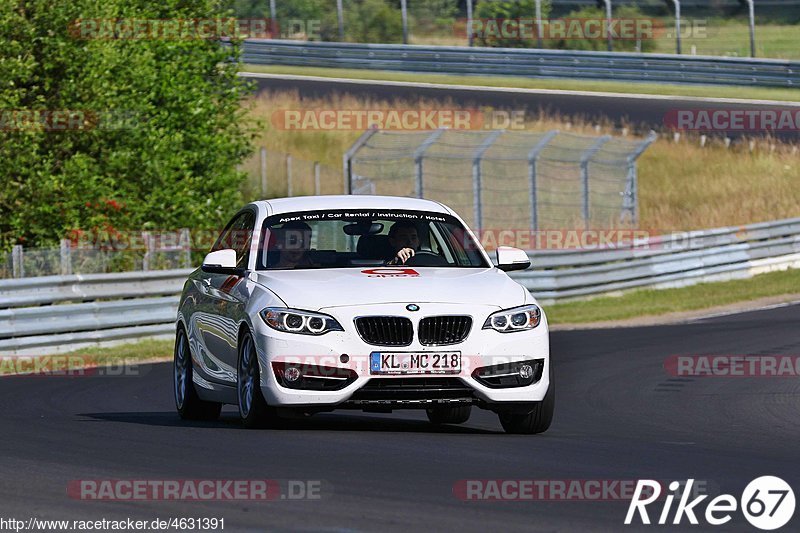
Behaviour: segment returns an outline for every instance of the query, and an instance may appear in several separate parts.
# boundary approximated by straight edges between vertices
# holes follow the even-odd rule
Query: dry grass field
[[[640,227],[667,231],[735,225],[800,215],[800,160],[797,147],[766,140],[736,143],[727,148],[721,139],[711,139],[702,147],[698,136],[682,136],[676,143],[672,135],[661,135],[639,160]],[[415,109],[460,108],[457,102],[448,103],[393,101],[366,101],[347,96],[331,99],[301,100],[295,92],[267,93],[248,103],[253,116],[261,121],[263,132],[258,143],[272,151],[289,153],[298,160],[319,161],[324,167],[322,193],[333,193],[342,191],[341,165],[343,152],[361,135],[362,130],[288,130],[277,127],[273,117],[276,111],[303,109]],[[525,131],[544,131],[552,129],[592,135],[603,133],[622,135],[626,133],[613,128],[608,124],[585,123],[580,120],[549,116],[538,116],[525,119]],[[307,165],[303,171],[298,163],[300,177],[294,194],[312,194],[313,188]],[[255,157],[245,168],[257,175],[259,161]],[[273,194],[284,194],[285,190],[278,189]]]

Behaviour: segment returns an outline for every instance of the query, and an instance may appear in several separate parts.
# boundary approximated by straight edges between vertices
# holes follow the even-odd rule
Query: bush
[[[517,1],[496,1],[479,3],[474,18],[492,21],[501,21],[506,19],[532,21],[534,31],[530,37],[520,37],[513,35],[505,35],[497,30],[493,31],[484,23],[482,32],[477,35],[474,42],[477,46],[523,48],[536,48],[538,44],[535,33],[535,2],[531,0],[521,0]],[[607,51],[607,40],[603,38],[563,38],[559,39],[545,38],[543,42],[543,48],[558,49]],[[643,39],[639,41],[628,39],[617,39],[613,41],[614,51],[635,51],[638,43],[641,52],[653,51],[656,47],[654,39]],[[605,19],[605,10],[597,7],[588,7],[570,12],[564,19]],[[614,7],[613,19],[629,19],[648,18],[635,6]],[[542,18],[547,19],[552,11],[551,2],[544,0],[542,4]],[[545,27],[544,36],[549,36],[548,31]]]
[[[428,35],[439,31],[452,29],[458,14],[458,8],[456,0],[413,0],[408,4],[409,14],[412,20],[409,24],[415,35]]]
[[[345,41],[363,43],[402,43],[402,23],[400,10],[382,0],[352,0],[344,3],[344,23]],[[337,14],[335,9],[323,13],[321,29],[321,40],[326,41],[339,41]]]
[[[145,0],[10,0],[0,12],[0,106],[3,122],[0,126],[0,248],[19,242],[31,247],[54,244],[73,230],[111,229],[115,231],[188,227],[217,229],[240,204],[238,188],[244,176],[235,167],[250,150],[250,135],[240,103],[248,88],[236,75],[238,66],[228,60],[239,56],[238,44],[224,50],[215,40],[115,39],[85,39],[75,32],[90,25],[74,26],[77,19],[203,19],[219,17],[214,0],[166,0],[156,3]],[[85,120],[79,129],[52,132],[34,125],[18,129],[25,116],[17,112],[67,110],[70,117]]]
[[[573,39],[548,39],[544,46],[548,48],[573,50],[608,51],[607,39],[603,38],[589,38]],[[614,39],[612,45],[614,51],[637,51],[637,43],[641,52],[649,52],[655,49],[656,45],[653,38],[639,40],[627,39]],[[604,9],[595,7],[589,7],[571,12],[564,19],[605,19],[606,13]],[[639,19],[648,18],[635,6],[620,6],[614,8],[612,15],[613,19]]]
[[[491,21],[501,21],[505,19],[532,21],[535,28],[536,10],[534,0],[522,0],[512,1],[492,1],[479,3],[473,18]],[[534,29],[533,38],[527,38],[505,35],[493,32],[484,24],[484,31],[475,36],[474,42],[475,46],[522,48],[532,48],[537,46],[537,41]],[[542,0],[541,15],[544,20],[549,16],[551,9],[550,0]]]

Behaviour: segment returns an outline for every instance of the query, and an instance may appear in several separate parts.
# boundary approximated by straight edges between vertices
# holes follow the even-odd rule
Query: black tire
[[[173,366],[173,386],[176,408],[181,418],[187,420],[217,420],[223,407],[221,403],[205,401],[199,398],[193,383],[193,367],[188,337],[183,327],[179,326],[176,335]]]
[[[436,424],[460,424],[466,422],[469,418],[471,414],[472,405],[445,406],[438,406],[426,409],[426,413],[430,422]]]
[[[533,410],[525,414],[507,413],[501,413],[499,416],[501,425],[507,433],[518,434],[536,434],[545,432],[550,426],[553,418],[555,398],[555,385],[553,375],[552,362],[550,362],[549,379],[549,387],[544,399],[540,402],[538,402]]]
[[[244,427],[250,429],[258,429],[278,426],[280,421],[274,409],[267,404],[260,387],[260,370],[255,346],[251,334],[248,332],[242,335],[239,344],[239,353],[237,369],[237,395],[240,418]]]

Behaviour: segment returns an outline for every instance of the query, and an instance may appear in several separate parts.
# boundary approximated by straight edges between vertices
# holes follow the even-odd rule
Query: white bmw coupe
[[[520,249],[500,247],[496,253],[496,267],[455,211],[437,202],[401,197],[365,196],[323,196],[279,199],[250,203],[232,218],[203,263],[187,280],[179,305],[174,361],[174,391],[177,410],[184,419],[217,419],[223,404],[236,404],[245,427],[274,427],[287,418],[340,409],[387,412],[397,409],[425,409],[432,424],[467,422],[473,406],[495,412],[507,433],[541,433],[551,425],[555,396],[546,317],[529,292],[505,273],[530,267],[529,257]]]

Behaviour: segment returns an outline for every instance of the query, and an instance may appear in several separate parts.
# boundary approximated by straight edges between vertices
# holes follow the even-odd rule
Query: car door
[[[194,329],[197,333],[203,369],[210,379],[228,384],[236,384],[237,346],[239,325],[243,319],[248,296],[245,290],[242,276],[236,275],[207,273],[203,272],[198,278],[197,287],[202,296],[198,311],[193,315]],[[237,267],[246,270],[249,263],[250,246],[256,218],[255,210],[247,209],[236,215],[219,237],[212,250],[233,249],[237,255]]]

